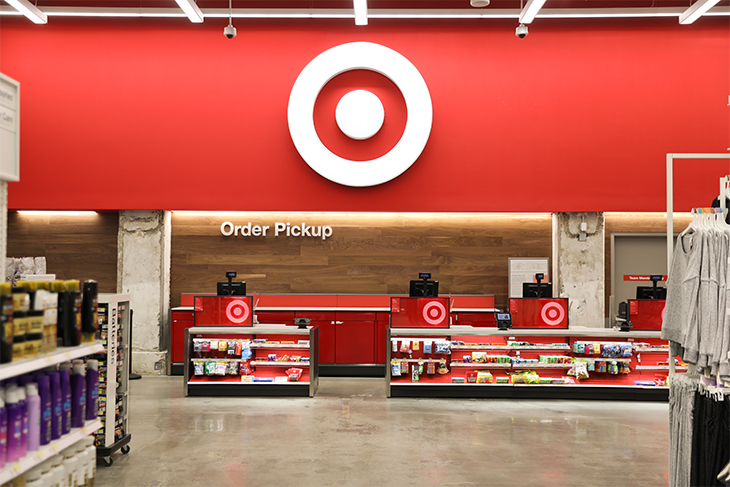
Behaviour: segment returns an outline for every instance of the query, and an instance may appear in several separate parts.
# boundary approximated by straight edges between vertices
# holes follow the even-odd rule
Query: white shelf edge
[[[239,382],[223,381],[196,381],[192,382],[188,381],[188,386],[197,385],[202,385],[206,386],[213,385],[239,386],[258,385],[309,385],[311,382],[277,382],[271,381],[249,382],[237,381]]]
[[[55,352],[37,357],[26,359],[16,362],[12,362],[0,366],[0,381],[32,372],[54,365],[65,362],[88,355],[103,352],[105,349],[100,340],[90,344],[85,344],[75,347],[66,347],[60,348]]]
[[[17,462],[6,465],[0,472],[0,484],[4,484],[9,481],[43,462],[49,458],[59,453],[64,449],[74,444],[86,436],[103,427],[101,421],[98,417],[96,420],[86,422],[82,428],[74,428],[67,434],[58,439],[40,447],[38,451],[31,452]]]
[[[266,361],[251,361],[250,365],[253,366],[303,366],[308,367],[310,366],[309,362],[278,362],[270,361],[272,362]]]
[[[653,389],[668,390],[669,386],[649,386],[627,385],[608,385],[586,384],[521,384],[499,383],[449,383],[421,382],[417,383],[409,382],[395,382],[391,381],[390,385],[417,387],[426,385],[429,386],[437,386],[450,387],[459,386],[480,387],[489,386],[493,387],[497,386],[506,387],[550,387],[591,388],[631,389]]]

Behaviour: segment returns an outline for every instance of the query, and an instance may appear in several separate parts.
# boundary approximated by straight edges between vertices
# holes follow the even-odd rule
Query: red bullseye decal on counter
[[[562,323],[565,317],[565,312],[563,308],[557,303],[552,302],[544,305],[541,311],[541,318],[547,325],[554,326],[558,325]]]
[[[226,317],[233,323],[243,323],[248,317],[250,313],[249,306],[245,301],[241,300],[234,300],[227,305],[226,312]]]
[[[423,317],[426,322],[432,325],[436,325],[442,323],[446,319],[447,315],[446,309],[444,305],[439,302],[431,302],[424,306],[423,311]]]

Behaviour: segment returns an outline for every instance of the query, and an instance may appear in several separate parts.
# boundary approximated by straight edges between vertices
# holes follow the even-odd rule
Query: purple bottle
[[[71,424],[71,393],[70,370],[71,364],[67,363],[60,364],[59,372],[60,376],[61,397],[62,403],[62,434],[66,434],[70,432]]]
[[[40,397],[40,445],[46,445],[52,440],[52,407],[51,394],[50,377],[47,375],[40,375],[36,377],[39,397]]]
[[[62,436],[62,419],[63,405],[61,387],[60,372],[51,372],[48,376],[50,380],[51,412],[51,440],[56,440]]]
[[[21,443],[20,444],[20,458],[24,457],[27,453],[29,424],[29,411],[26,396],[25,387],[15,387],[17,392],[19,405],[22,417]]]
[[[7,417],[4,400],[0,397],[0,468],[2,468],[6,465],[7,461],[7,428],[8,426]]]
[[[86,393],[86,387],[85,366],[82,360],[74,361],[73,368],[73,373],[71,377],[71,428],[78,428],[83,427],[86,415],[86,404],[87,400]]]
[[[7,446],[7,462],[12,463],[20,460],[20,445],[22,433],[22,412],[19,403],[17,388],[11,387],[6,390],[6,404],[8,425]]]
[[[96,419],[98,415],[99,376],[98,371],[98,360],[90,359],[86,363],[86,394],[87,398],[86,409],[86,414],[85,418],[87,421]]]
[[[32,452],[37,451],[40,445],[41,411],[41,400],[38,391],[38,387],[37,383],[31,382],[25,387],[27,399],[28,419],[29,417],[27,440],[27,451]]]

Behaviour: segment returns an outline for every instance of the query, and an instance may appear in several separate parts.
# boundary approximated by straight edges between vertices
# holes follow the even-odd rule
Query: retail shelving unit
[[[70,432],[60,438],[40,447],[37,451],[31,452],[16,462],[10,463],[0,470],[0,484],[4,484],[34,467],[99,429],[102,425],[100,419],[89,421],[81,428],[72,428]],[[85,344],[75,347],[62,347],[51,353],[32,358],[6,364],[0,366],[0,380],[5,380],[25,374],[31,373],[60,363],[83,357],[102,351],[104,347],[100,341],[89,344]]]
[[[388,330],[386,342],[388,365],[386,380],[388,397],[455,397],[661,400],[668,400],[668,387],[661,385],[668,370],[669,351],[660,338],[660,331],[640,331],[622,332],[611,329],[576,328],[556,330],[548,329],[515,329],[503,331],[496,328],[454,326],[448,329],[405,328]],[[624,345],[628,356],[602,356],[601,351],[607,346]],[[567,375],[577,362],[585,362],[589,377],[581,379]],[[449,343],[449,353],[436,353],[436,341]],[[519,382],[526,378],[519,374],[525,371],[532,371],[531,383]],[[413,374],[413,367],[420,367],[420,373]],[[580,346],[588,343],[597,348]],[[440,366],[429,366],[429,361]]]
[[[296,396],[313,397],[317,390],[319,373],[318,352],[319,329],[315,327],[299,328],[282,325],[259,325],[251,327],[235,327],[229,326],[188,328],[185,333],[185,396]],[[237,374],[195,374],[195,363],[223,363],[236,369]],[[239,355],[228,353],[228,344],[247,343],[252,355],[247,361]],[[294,382],[286,371],[292,368],[301,370],[301,376]],[[247,373],[241,374],[241,363],[248,365]],[[200,348],[206,350],[195,351],[196,340]],[[226,342],[222,349],[217,345]]]
[[[129,365],[130,349],[129,345],[131,312],[130,305],[130,294],[99,294],[99,324],[102,342],[105,348],[104,352],[96,357],[99,359],[99,417],[102,422],[102,429],[98,431],[96,436],[97,456],[102,458],[108,467],[113,463],[112,454],[118,450],[125,454],[130,451],[129,443],[131,439],[128,426],[128,403]]]

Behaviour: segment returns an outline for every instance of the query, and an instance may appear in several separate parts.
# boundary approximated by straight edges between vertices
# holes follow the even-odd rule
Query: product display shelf
[[[72,428],[70,432],[60,438],[40,447],[37,451],[30,452],[18,461],[9,464],[0,470],[0,484],[4,484],[34,467],[40,464],[49,458],[59,453],[66,448],[76,443],[83,438],[93,433],[102,426],[100,418],[92,421],[87,421],[83,427],[79,428]]]
[[[449,329],[389,329],[385,341],[388,366],[386,381],[387,397],[448,397],[589,399],[642,400],[668,400],[668,388],[662,385],[650,385],[655,371],[663,374],[668,370],[657,365],[636,366],[637,355],[647,349],[658,352],[646,355],[653,361],[668,359],[662,356],[661,343],[660,331],[635,331],[625,332],[603,328],[539,329],[519,329],[501,330],[494,328],[454,326]],[[393,363],[406,359],[409,363],[422,361],[417,355],[424,355],[422,344],[417,350],[408,352],[392,352],[393,341],[412,340],[435,341],[444,339],[457,342],[449,354],[433,354],[428,358],[437,361],[445,358],[451,370],[445,373],[427,375],[422,373],[416,378],[401,371],[401,376],[393,376]],[[539,355],[572,357],[573,361],[596,363],[596,370],[590,371],[590,380],[580,381],[574,378],[575,383],[562,383],[574,364],[545,362],[529,363],[466,363],[459,361],[471,351],[492,350],[501,355],[537,359]],[[574,352],[572,346],[575,341],[610,343],[641,343],[630,358],[622,357],[613,358]],[[537,372],[542,383],[504,383],[506,375],[530,370]],[[610,374],[598,369],[598,364],[603,362],[631,363],[631,373],[622,375]],[[494,379],[492,383],[468,383],[475,378],[470,371],[478,372],[491,371]],[[519,344],[505,345],[509,342],[531,342],[530,345]],[[554,376],[549,374],[548,370],[555,370]],[[490,343],[504,341],[505,347],[498,343]]]
[[[72,360],[103,351],[104,347],[100,341],[92,343],[84,344],[74,347],[59,347],[56,351],[36,357],[0,365],[0,380],[4,380],[21,375],[33,372],[59,363],[72,361]]]
[[[319,331],[318,327],[297,328],[284,325],[261,324],[250,327],[220,326],[201,326],[188,328],[185,333],[184,396],[292,396],[313,397],[318,387],[319,379],[318,345]],[[245,340],[264,339],[278,342],[285,336],[288,340],[308,341],[308,345],[300,343],[272,343],[268,344],[262,343],[251,344],[250,348],[253,355],[249,361],[239,358],[227,358],[222,351],[195,352],[193,346],[194,339],[215,340]],[[222,376],[194,375],[194,362],[199,360],[248,362],[252,370],[251,375],[226,375]],[[269,354],[274,350],[278,352],[289,349],[294,350],[299,354],[309,353],[309,361],[285,361],[267,360]],[[288,382],[284,368],[298,368],[303,370],[300,380]]]
[[[98,355],[100,367],[99,374],[100,387],[99,396],[99,417],[102,423],[102,429],[97,432],[96,439],[97,457],[102,459],[107,466],[111,466],[113,462],[112,454],[119,450],[124,454],[129,453],[131,437],[128,426],[129,382],[129,365],[130,361],[129,342],[131,327],[131,310],[130,306],[131,296],[127,294],[99,294],[99,323],[102,340],[106,347],[102,354]]]

